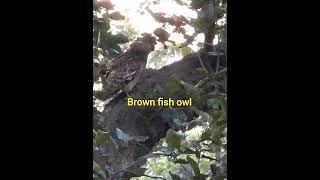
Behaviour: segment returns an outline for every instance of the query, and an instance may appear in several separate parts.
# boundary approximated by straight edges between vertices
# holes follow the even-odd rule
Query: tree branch
[[[197,53],[198,60],[199,60],[202,67],[206,73],[209,73],[207,69],[205,67],[201,59],[200,54],[201,53]]]

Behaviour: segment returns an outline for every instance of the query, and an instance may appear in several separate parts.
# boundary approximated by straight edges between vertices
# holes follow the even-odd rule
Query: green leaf
[[[93,68],[93,82],[97,81],[99,78],[99,74],[98,70],[94,65]]]
[[[95,140],[97,144],[102,144],[106,142],[110,138],[108,134],[102,133],[100,133],[95,136]]]
[[[192,98],[193,101],[195,102],[199,102],[201,98],[201,89],[194,86],[185,82],[181,81],[180,82],[183,86],[185,90],[187,95]]]
[[[193,52],[191,48],[186,46],[187,47],[182,47],[181,50],[182,55],[185,56],[186,56],[192,53]]]
[[[223,144],[222,146],[226,151],[227,149],[227,144]]]
[[[212,110],[208,110],[210,111],[208,112],[214,120],[216,120],[222,117],[223,113],[221,110],[214,109],[210,109]]]
[[[223,98],[221,98],[220,104],[225,117],[227,120],[227,98],[225,97]]]
[[[223,29],[219,31],[220,39],[221,37],[222,41],[227,41],[227,33],[226,29]]]
[[[102,169],[99,164],[97,164],[94,160],[93,162],[93,172],[97,173],[102,170]]]
[[[210,140],[211,130],[211,128],[207,128],[209,129],[206,129],[204,133],[202,133],[200,140],[201,141]]]
[[[200,176],[200,170],[198,165],[191,157],[187,156],[187,160],[193,169],[193,170],[196,175],[196,176]]]
[[[189,162],[184,159],[178,159],[172,162],[175,162],[173,163],[180,164],[189,164],[187,163]]]
[[[102,169],[99,164],[94,161],[93,162],[93,173],[97,174],[101,176],[105,179],[107,179],[107,175]]]
[[[93,173],[95,173],[101,176],[105,179],[107,178],[107,175],[106,174],[102,169],[99,164],[94,161],[93,162]]]
[[[221,127],[225,128],[227,123],[227,120],[223,118],[220,118],[216,123],[217,126],[221,126]]]
[[[207,99],[207,105],[208,107],[212,107],[218,104],[218,99],[214,98],[210,98],[212,99]]]
[[[100,100],[105,101],[107,98],[106,93],[103,91],[93,91],[93,93],[94,97]]]
[[[98,174],[104,178],[105,180],[107,177],[107,176],[105,172],[104,171],[100,171],[96,174]]]
[[[184,152],[186,154],[196,154],[196,151],[189,148],[186,148]]]
[[[200,158],[200,152],[195,150],[189,149],[191,148],[186,148],[184,152],[186,154],[192,154],[196,155],[197,158]]]
[[[180,85],[179,79],[176,74],[172,74],[168,79],[166,83],[166,88],[172,93],[178,93],[182,91],[182,88],[178,85]]]
[[[213,93],[208,93],[207,98],[209,99],[216,98],[220,99],[221,98],[225,98],[225,95],[220,93],[215,93],[211,92]]]
[[[166,138],[166,143],[170,146],[175,148],[179,148],[181,144],[181,140],[179,136],[178,136],[176,132],[170,129],[167,131]]]
[[[203,79],[198,82],[195,86],[195,87],[200,88],[207,84],[207,80],[209,79],[205,78],[207,79]],[[201,69],[203,70],[202,67]]]
[[[225,127],[221,126],[216,126],[218,127],[212,128],[210,139],[210,140],[214,142],[223,135],[222,134],[222,133]]]
[[[169,171],[170,177],[171,175],[172,180],[180,180],[180,177],[177,175],[170,172]]]

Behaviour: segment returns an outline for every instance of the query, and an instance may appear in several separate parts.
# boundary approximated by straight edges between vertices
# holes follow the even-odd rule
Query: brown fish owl
[[[122,90],[126,93],[130,92],[139,80],[142,71],[145,69],[149,53],[153,51],[156,43],[156,39],[151,34],[145,33],[133,43],[131,44],[129,49],[123,54],[118,57],[111,60],[104,67],[106,71],[105,78],[104,88],[108,97],[110,97],[118,92]]]

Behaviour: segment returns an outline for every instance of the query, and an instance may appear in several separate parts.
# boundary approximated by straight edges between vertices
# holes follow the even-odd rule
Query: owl
[[[107,62],[104,66],[105,72],[105,76],[104,89],[108,98],[114,95],[121,90],[128,94],[134,87],[139,80],[142,71],[145,69],[149,53],[153,51],[156,43],[156,39],[152,35],[147,33],[143,33],[141,37],[131,44],[128,50],[123,54]]]

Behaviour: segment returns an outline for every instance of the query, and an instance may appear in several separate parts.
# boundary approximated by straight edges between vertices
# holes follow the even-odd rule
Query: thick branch
[[[126,97],[119,99],[110,106],[107,106],[103,114],[103,120],[105,125],[109,130],[113,138],[117,143],[119,147],[117,149],[111,141],[103,146],[106,154],[114,154],[110,156],[104,161],[115,170],[119,170],[124,169],[138,158],[150,152],[150,151],[159,140],[165,136],[166,132],[170,127],[169,124],[169,120],[161,116],[163,108],[159,107],[128,107]],[[175,94],[172,94],[166,87],[167,80],[172,74],[176,74],[182,81],[195,85],[200,80],[204,78],[204,74],[195,73],[195,69],[204,67],[207,69],[215,69],[217,56],[211,56],[208,58],[207,53],[200,52],[186,56],[181,60],[168,66],[166,66],[158,70],[151,69],[147,69],[143,72],[139,81],[133,90],[130,94],[131,97],[135,99],[157,99],[158,97],[178,99],[182,98]],[[141,145],[126,143],[118,139],[115,132],[116,127],[133,136],[145,136],[149,137],[148,141]],[[190,108],[186,108],[186,114],[188,114],[188,120],[190,120],[196,115]],[[219,61],[224,61],[224,55],[222,55]],[[94,159],[101,159],[98,154]],[[218,73],[221,74],[227,70],[225,69]],[[201,61],[200,63],[198,55],[200,55]],[[145,118],[141,118],[142,113]],[[198,106],[195,103],[194,106]]]

